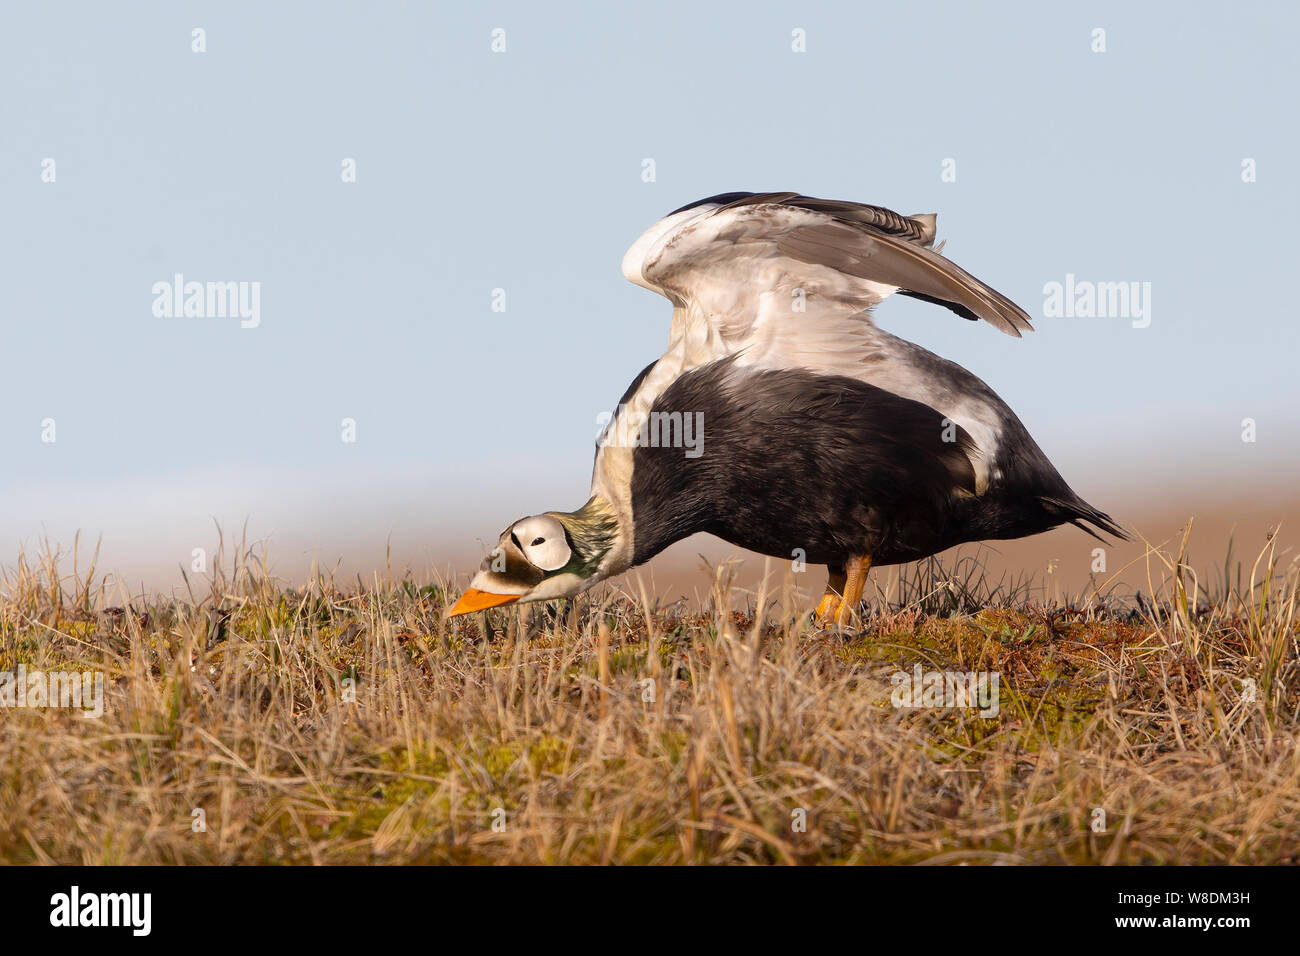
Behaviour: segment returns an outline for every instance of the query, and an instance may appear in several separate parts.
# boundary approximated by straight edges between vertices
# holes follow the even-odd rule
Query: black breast
[[[746,549],[788,559],[800,553],[810,563],[840,564],[852,555],[868,554],[879,564],[896,563],[927,555],[961,541],[962,501],[974,494],[973,443],[967,434],[930,407],[847,377],[821,375],[801,370],[759,370],[737,367],[730,357],[681,375],[659,398],[637,440],[631,488],[635,527],[635,564],[645,561],[672,543],[696,532],[708,532]]]

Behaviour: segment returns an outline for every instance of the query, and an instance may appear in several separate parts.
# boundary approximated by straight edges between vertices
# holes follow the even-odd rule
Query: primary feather
[[[624,273],[631,281],[664,295],[681,309],[699,311],[723,340],[738,349],[771,321],[814,323],[864,312],[897,291],[940,304],[967,318],[979,317],[1014,337],[1032,328],[1028,316],[1011,301],[934,250],[935,216],[906,217],[882,207],[814,198],[788,193],[729,193],[679,209],[648,229],[624,257]]]

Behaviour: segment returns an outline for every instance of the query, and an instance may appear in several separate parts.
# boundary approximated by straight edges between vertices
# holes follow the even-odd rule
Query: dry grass
[[[954,863],[1276,863],[1300,861],[1300,677],[1297,672],[1297,565],[1283,565],[1272,541],[1250,571],[1207,592],[1175,554],[1150,551],[1151,594],[1130,609],[1110,598],[1047,606],[1025,601],[1019,584],[992,593],[975,564],[915,566],[896,578],[861,632],[811,633],[787,583],[733,610],[724,568],[717,572],[714,615],[607,594],[560,610],[536,606],[493,615],[485,636],[482,616],[444,622],[445,588],[408,581],[339,587],[321,574],[298,590],[279,586],[244,546],[202,585],[202,598],[124,600],[90,568],[65,573],[56,554],[9,568],[0,587],[0,669],[102,670],[109,676],[105,716],[91,720],[58,708],[0,710],[0,858],[15,863]],[[919,662],[927,668],[999,671],[1002,710],[995,720],[961,709],[894,709],[888,677]],[[1106,811],[1105,832],[1093,832],[1095,808]],[[207,832],[195,832],[195,810],[202,810]]]

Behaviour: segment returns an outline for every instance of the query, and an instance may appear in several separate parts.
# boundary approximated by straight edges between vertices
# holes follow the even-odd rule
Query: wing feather
[[[772,320],[818,322],[863,312],[896,291],[942,305],[967,318],[981,318],[1013,337],[1033,328],[1025,311],[933,249],[936,217],[929,215],[907,217],[882,207],[782,193],[729,193],[679,209],[652,227],[633,245],[623,263],[627,278],[667,296],[680,309],[697,310],[730,342],[743,341]]]

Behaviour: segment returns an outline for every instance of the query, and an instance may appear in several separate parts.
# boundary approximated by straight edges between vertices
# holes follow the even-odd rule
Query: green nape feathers
[[[578,510],[570,513],[558,512],[547,513],[560,521],[568,535],[573,552],[570,562],[560,571],[588,578],[596,572],[600,564],[612,547],[618,534],[617,518],[610,504],[599,496],[593,496]]]

